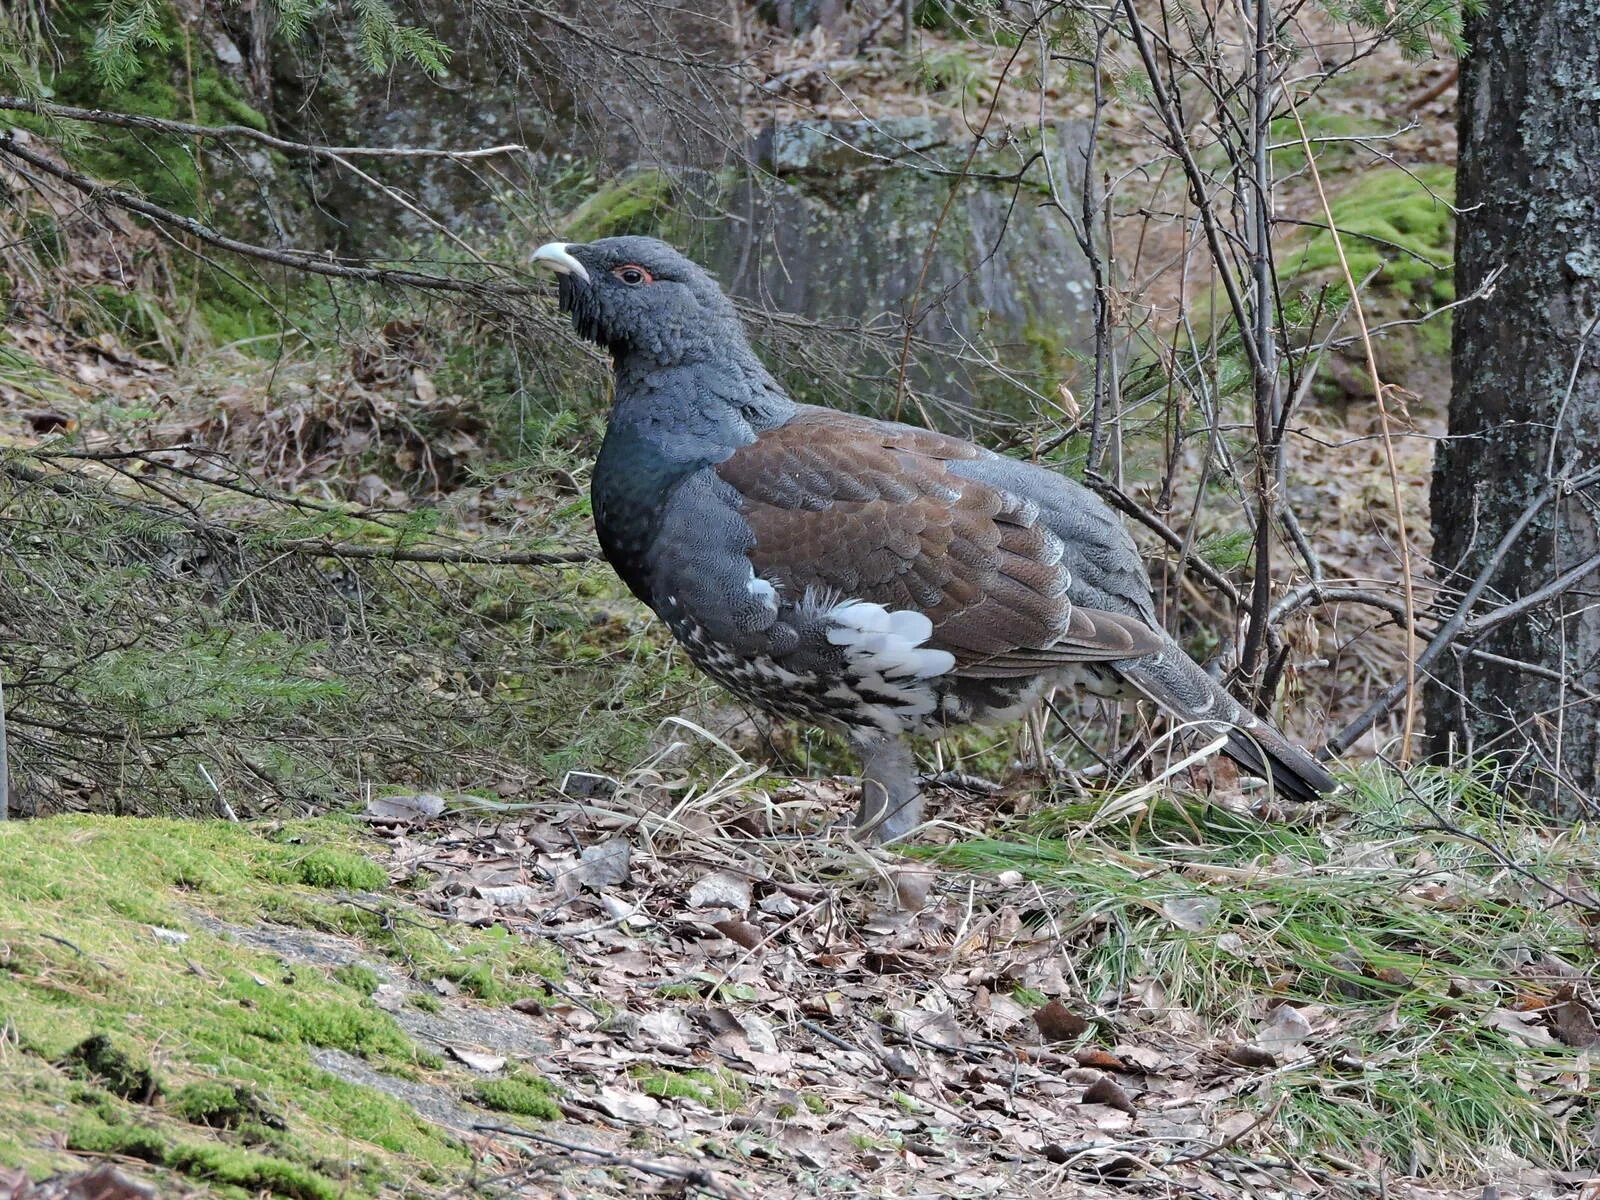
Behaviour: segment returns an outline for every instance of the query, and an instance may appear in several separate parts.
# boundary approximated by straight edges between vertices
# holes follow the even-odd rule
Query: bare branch
[[[178,136],[223,140],[236,139],[248,140],[281,151],[326,158],[362,157],[377,158],[474,160],[530,151],[524,144],[511,144],[471,149],[455,149],[428,147],[323,146],[284,139],[250,126],[235,124],[217,126],[184,122],[144,115],[63,105],[16,96],[0,96],[0,110],[21,111],[52,118],[130,129],[140,129]]]

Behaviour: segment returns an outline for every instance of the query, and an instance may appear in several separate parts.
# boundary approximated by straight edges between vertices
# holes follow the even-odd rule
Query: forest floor
[[[925,841],[896,854],[863,848],[834,824],[853,804],[825,746],[781,741],[720,707],[598,566],[553,576],[422,563],[405,571],[291,576],[289,542],[472,552],[584,544],[583,473],[593,414],[519,412],[514,455],[496,444],[491,400],[461,381],[489,375],[485,334],[421,314],[351,309],[349,345],[306,347],[280,328],[276,356],[186,343],[180,274],[155,284],[156,238],[112,217],[88,233],[62,204],[63,254],[50,279],[16,270],[0,363],[3,465],[104,487],[111,508],[159,504],[254,535],[230,578],[161,520],[131,533],[106,521],[106,560],[169,586],[170,611],[251,648],[192,685],[196,649],[161,627],[162,686],[88,674],[110,732],[53,727],[46,671],[24,678],[13,743],[40,767],[16,796],[55,816],[0,827],[0,1200],[136,1195],[439,1196],[1501,1197],[1600,1196],[1596,1088],[1599,840],[1591,829],[1552,829],[1508,800],[1490,773],[1360,771],[1349,794],[1321,811],[1287,814],[1226,775],[1109,788],[1101,775],[1039,776],[1006,737],[951,746],[941,764],[997,778],[999,787],[937,786]],[[1359,364],[1330,362],[1334,396],[1307,410],[1289,486],[1341,579],[1392,576],[1389,488]],[[1436,112],[1393,150],[1398,166],[1337,182],[1340,219],[1447,262],[1449,225],[1425,187],[1391,186],[1450,159]],[[1416,398],[1398,462],[1415,549],[1425,554],[1427,450],[1444,402],[1438,347],[1400,339],[1387,351]],[[1385,680],[1398,640],[1357,617],[1320,614],[1332,675]],[[271,572],[355,595],[322,629],[317,611],[257,614],[236,598]],[[233,799],[254,821],[89,817],[131,770],[172,783],[145,811],[212,811]],[[1383,58],[1322,133],[1370,132],[1386,118],[1372,97],[1411,78]],[[284,672],[212,709],[183,707],[294,636]],[[384,674],[362,681],[328,647],[362,639]],[[1360,691],[1320,698],[1327,721],[1365,703]],[[794,783],[757,765],[772,757],[812,780]],[[233,607],[195,584],[215,569]],[[84,741],[103,762],[60,766]]]
[[[360,817],[257,823],[65,817],[0,827],[1,1160],[23,1170],[0,1196],[58,1196],[67,1176],[108,1163],[167,1194],[267,1194],[313,1200],[345,1195],[1143,1196],[1571,1196],[1593,1175],[1595,1014],[1586,1001],[1600,905],[1577,877],[1599,850],[1591,836],[1545,833],[1444,779],[1365,781],[1348,807],[1293,826],[1167,796],[1123,809],[1062,807],[984,836],[956,827],[906,856],[872,852],[822,825],[847,790],[829,781],[765,792],[735,755],[717,787],[694,786],[706,763],[684,763],[699,736],[685,727],[682,743],[625,779],[569,781],[569,797],[516,805],[404,792],[374,799]]]

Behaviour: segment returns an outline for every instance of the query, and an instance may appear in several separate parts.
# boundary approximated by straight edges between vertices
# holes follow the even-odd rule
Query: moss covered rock
[[[868,122],[803,121],[769,128],[755,143],[755,156],[768,173],[756,178],[731,174],[673,178],[653,169],[639,170],[589,196],[561,225],[570,240],[634,233],[654,234],[679,245],[708,266],[735,294],[754,303],[826,323],[861,323],[886,335],[855,339],[845,352],[854,357],[831,381],[798,372],[784,382],[803,397],[837,401],[840,386],[868,408],[880,404],[898,374],[900,324],[909,311],[916,316],[910,383],[950,405],[1022,413],[1035,406],[1026,388],[1048,395],[1075,372],[1082,352],[1092,341],[1093,283],[1087,262],[1065,218],[1038,203],[1043,170],[1037,160],[1020,179],[1019,168],[1035,148],[986,149],[967,166],[968,136],[927,117]],[[1048,150],[1062,188],[1075,195],[1085,129],[1066,123],[1051,131]],[[973,360],[990,356],[1025,389]],[[705,219],[697,215],[710,208],[738,218]]]

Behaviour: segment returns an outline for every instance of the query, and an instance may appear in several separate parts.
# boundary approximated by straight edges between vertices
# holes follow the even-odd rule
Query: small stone
[[[690,908],[725,908],[742,913],[748,910],[751,902],[751,889],[749,881],[726,871],[715,871],[701,878],[691,886],[688,899]]]

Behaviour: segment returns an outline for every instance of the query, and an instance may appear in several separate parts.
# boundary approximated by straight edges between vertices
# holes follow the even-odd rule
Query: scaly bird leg
[[[922,822],[923,801],[919,790],[915,759],[908,744],[898,736],[863,745],[862,796],[856,819],[856,831],[868,839],[885,844],[901,840]]]

